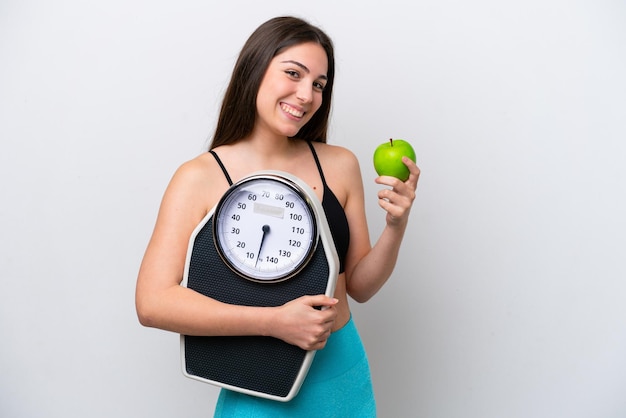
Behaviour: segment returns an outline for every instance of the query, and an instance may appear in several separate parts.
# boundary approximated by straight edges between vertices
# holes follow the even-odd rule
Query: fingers
[[[327,331],[320,335],[316,342],[313,344],[311,344],[307,350],[319,350],[325,347],[326,344],[331,334],[331,329],[328,329]]]
[[[316,310],[317,316],[317,320],[311,324],[309,339],[304,348],[308,350],[318,350],[324,347],[329,337],[337,315],[337,310],[333,307],[338,303],[338,299],[329,297],[324,295],[304,296],[306,303],[313,307],[321,307],[321,310]]]
[[[310,345],[311,349],[321,349],[326,345],[327,341],[330,336],[332,332],[332,327],[334,323],[334,320],[325,324],[325,329],[317,334]]]
[[[379,205],[393,217],[397,218],[402,217],[410,211],[412,205],[416,195],[415,188],[410,185],[408,180],[404,183],[397,179],[393,179],[389,181],[379,181],[379,183],[389,185],[391,189],[383,189],[378,191]]]
[[[421,171],[417,165],[412,160],[407,157],[403,157],[402,161],[407,167],[410,173],[409,178],[406,182],[415,190],[418,182]]]
[[[402,161],[407,167],[409,171],[409,176],[407,180],[403,182],[403,181],[397,178],[390,176],[379,176],[376,180],[377,183],[389,186],[395,189],[403,185],[407,186],[409,189],[416,190],[419,178],[421,171],[417,165],[412,160],[407,157],[402,157]]]
[[[302,297],[303,301],[310,306],[315,307],[330,307],[335,305],[338,303],[338,299],[326,296],[327,295],[315,295],[311,296],[306,296]]]
[[[407,218],[416,195],[415,193],[420,174],[420,168],[410,159],[403,156],[403,162],[409,170],[409,178],[404,182],[394,177],[386,176],[380,176],[375,181],[379,184],[389,186],[389,189],[383,189],[378,192],[379,205],[388,213],[388,222],[394,224],[398,223]]]
[[[285,304],[281,309],[285,312],[280,316],[282,324],[281,329],[276,331],[279,333],[278,337],[291,344],[296,345],[305,350],[316,350],[324,347],[332,329],[335,320],[337,316],[337,311],[334,307],[338,303],[337,299],[323,295],[316,295],[312,296],[303,296]]]

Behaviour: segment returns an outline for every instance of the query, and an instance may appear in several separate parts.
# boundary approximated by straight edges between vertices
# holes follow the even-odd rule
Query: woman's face
[[[306,124],[322,104],[322,92],[327,82],[327,72],[328,64],[325,50],[319,45],[315,43],[302,43],[288,48],[274,57],[270,63],[259,88],[257,96],[257,117],[255,129],[257,133],[262,132],[266,134],[291,137],[296,135],[300,128]]]

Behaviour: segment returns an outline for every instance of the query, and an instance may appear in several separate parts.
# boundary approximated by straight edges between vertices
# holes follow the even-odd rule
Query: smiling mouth
[[[300,118],[304,116],[305,112],[302,111],[290,106],[290,105],[283,103],[281,103],[281,109],[285,112],[295,117],[296,117]]]

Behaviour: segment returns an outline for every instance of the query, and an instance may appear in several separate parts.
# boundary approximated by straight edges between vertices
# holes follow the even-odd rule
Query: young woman
[[[378,192],[378,202],[386,212],[386,225],[375,245],[371,246],[364,208],[364,192],[359,164],[354,154],[344,148],[327,144],[326,139],[334,76],[334,55],[332,42],[323,31],[298,18],[280,17],[265,22],[250,37],[242,49],[224,98],[217,126],[209,151],[183,164],[174,175],[164,195],[154,231],[143,260],[137,281],[136,306],[141,324],[187,335],[261,335],[275,337],[306,350],[319,350],[298,395],[289,402],[278,402],[225,390],[220,393],[215,416],[244,417],[311,416],[366,417],[375,416],[375,403],[366,355],[350,313],[348,295],[357,302],[366,302],[383,286],[394,268],[421,171],[408,157],[403,160],[411,172],[405,183],[393,177],[381,176],[375,182],[386,187]],[[319,295],[304,296],[278,307],[247,307],[224,304],[181,286],[188,242],[194,228],[215,205],[231,184],[255,171],[268,169],[288,172],[300,178],[314,190],[322,203],[340,259],[340,271],[334,297]]]

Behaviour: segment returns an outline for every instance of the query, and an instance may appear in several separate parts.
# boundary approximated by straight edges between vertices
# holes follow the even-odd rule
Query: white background
[[[398,265],[390,282],[372,301],[352,308],[370,357],[381,417],[473,418],[616,418],[626,416],[626,221],[626,76],[626,4],[622,1],[529,0],[522,2],[440,0],[367,2],[195,1],[113,0],[108,2],[1,0],[0,13],[0,417],[209,417],[219,390],[181,376],[177,335],[140,326],[135,318],[133,295],[137,270],[153,226],[161,195],[176,167],[205,150],[234,61],[247,36],[262,22],[276,15],[295,14],[323,27],[336,42],[337,78],[330,142],[351,148],[361,160],[372,240],[377,239],[385,218],[378,206],[371,157],[375,146],[392,136],[413,142],[423,174]]]

